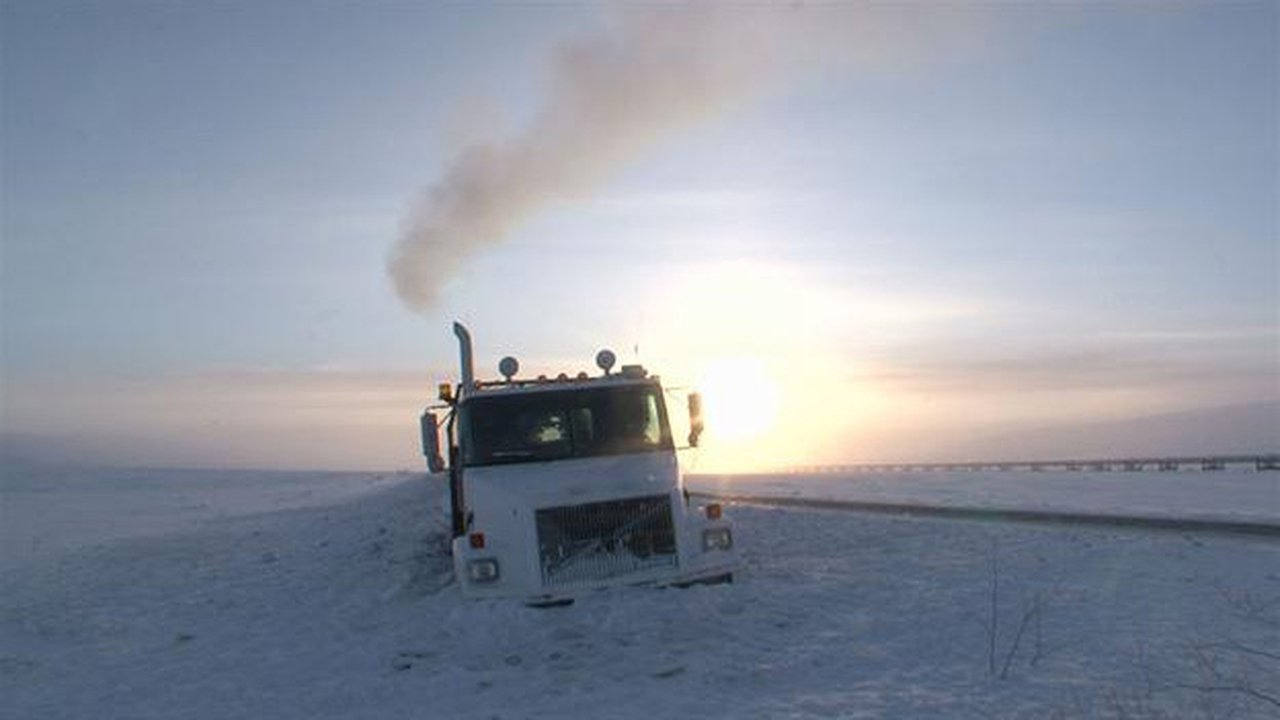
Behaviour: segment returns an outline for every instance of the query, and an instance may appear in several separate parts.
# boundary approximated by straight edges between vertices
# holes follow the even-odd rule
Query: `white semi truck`
[[[514,597],[532,604],[565,604],[584,591],[616,585],[645,584],[679,585],[731,581],[738,564],[732,529],[719,504],[693,502],[684,488],[661,381],[636,364],[613,373],[614,355],[605,349],[596,358],[602,374],[517,379],[518,365],[514,358],[504,358],[499,367],[503,380],[479,381],[474,377],[471,337],[464,325],[454,323],[461,354],[461,382],[439,386],[442,404],[426,409],[421,424],[424,452],[431,473],[447,472],[455,573],[465,597]],[[699,395],[689,394],[689,445],[696,445],[702,429]]]

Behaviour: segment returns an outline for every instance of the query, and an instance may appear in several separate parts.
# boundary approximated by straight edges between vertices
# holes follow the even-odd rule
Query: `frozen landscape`
[[[0,630],[0,678],[5,716],[17,718],[446,717],[1126,717],[1272,718],[1280,708],[1280,543],[1273,537],[942,519],[754,506],[732,508],[747,566],[734,585],[681,590],[644,588],[596,593],[566,608],[540,610],[505,601],[467,602],[459,597],[445,549],[441,482],[420,475],[23,469],[6,467],[3,490],[3,594]],[[1124,499],[1132,511],[1226,516],[1280,523],[1280,473],[1230,472],[1033,476],[1029,474],[757,478],[696,478],[697,489],[1017,507],[1099,509]]]
[[[702,492],[727,496],[777,498],[943,508],[964,510],[1075,515],[1108,518],[1163,519],[1280,527],[1280,472],[1257,472],[1240,464],[1209,472],[1197,470],[1127,472],[1021,471],[978,470],[974,471],[855,472],[822,474],[701,475],[693,477],[689,486]]]
[[[0,720],[766,719],[1280,719],[1280,1],[939,0],[472,2],[2,0],[0,4]]]

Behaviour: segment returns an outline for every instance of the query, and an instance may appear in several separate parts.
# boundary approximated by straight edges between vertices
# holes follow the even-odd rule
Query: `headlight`
[[[704,530],[702,536],[702,543],[704,552],[715,550],[730,550],[733,546],[732,534],[730,529],[726,527],[714,528]]]
[[[473,583],[481,584],[495,582],[499,577],[499,568],[497,559],[487,558],[483,559],[471,560],[468,564],[468,572],[469,580]]]

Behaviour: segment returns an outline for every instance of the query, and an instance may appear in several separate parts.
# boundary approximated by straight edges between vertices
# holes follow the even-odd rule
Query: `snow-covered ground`
[[[29,471],[3,483],[4,567],[0,574],[0,715],[17,718],[618,717],[814,718],[825,717],[1275,717],[1280,693],[1280,543],[1267,538],[962,521],[745,507],[732,510],[747,566],[735,585],[676,590],[634,589],[593,594],[568,607],[540,611],[509,602],[465,602],[459,597],[445,551],[440,482],[404,475]]]
[[[1000,510],[1025,510],[1102,515],[1260,522],[1280,524],[1280,472],[1234,467],[1218,471],[1066,472],[995,471],[861,472],[840,474],[778,475],[706,475],[690,477],[689,487],[705,492],[730,495],[807,498]]]
[[[200,470],[168,471],[164,470],[74,469],[52,470],[44,467],[13,464],[0,470],[0,568],[42,557],[53,557],[66,551],[126,538],[162,535],[201,527],[231,516],[337,503],[396,481],[395,476],[345,473],[256,472]]]

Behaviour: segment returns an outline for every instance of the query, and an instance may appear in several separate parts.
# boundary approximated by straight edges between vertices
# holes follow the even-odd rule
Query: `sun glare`
[[[866,454],[866,431],[887,412],[880,389],[857,375],[862,364],[845,340],[852,297],[811,267],[738,261],[698,264],[664,285],[653,300],[662,321],[649,346],[657,365],[702,393],[705,424],[704,441],[692,459],[701,472],[754,472],[848,456],[852,437],[854,450]]]
[[[703,396],[703,409],[708,438],[715,441],[738,442],[757,439],[772,429],[776,420],[778,408],[778,387],[762,359],[747,357],[716,358],[706,363],[699,377],[698,386]]]

